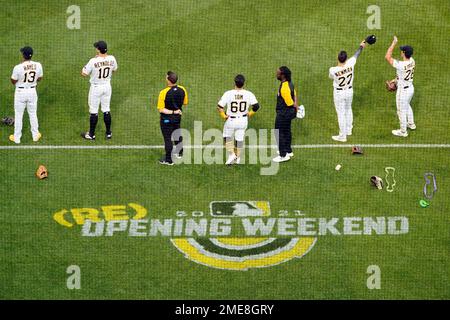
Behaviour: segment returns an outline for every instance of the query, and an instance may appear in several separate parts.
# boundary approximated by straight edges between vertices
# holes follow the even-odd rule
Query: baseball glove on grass
[[[8,126],[13,126],[14,124],[14,118],[12,117],[5,117],[1,119],[1,123]]]
[[[43,165],[40,165],[36,172],[36,174],[37,178],[41,180],[47,178],[48,176],[48,172],[47,168]]]
[[[361,147],[357,146],[353,146],[352,149],[352,154],[355,155],[362,155],[363,153],[363,151]]]
[[[372,176],[370,179],[371,184],[375,186],[377,189],[382,190],[383,188],[383,181],[380,177],[376,176]]]
[[[387,90],[392,92],[397,90],[397,82],[396,80],[392,80],[390,81],[386,81],[386,88]]]

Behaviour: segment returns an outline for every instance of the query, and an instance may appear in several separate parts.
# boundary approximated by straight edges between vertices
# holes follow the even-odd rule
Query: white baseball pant
[[[37,104],[38,98],[37,93],[35,88],[22,89],[18,88],[15,90],[14,105],[15,112],[14,135],[14,141],[19,144],[21,139],[22,133],[23,121],[23,117],[25,109],[27,110],[29,117],[30,124],[33,141],[37,139],[39,134],[39,128],[37,114]]]
[[[103,113],[110,112],[110,105],[112,90],[110,83],[98,85],[91,85],[89,92],[88,102],[89,106],[89,110],[90,114],[98,114],[99,108],[101,105],[101,110]]]
[[[239,117],[233,118],[229,117],[226,121],[224,125],[223,136],[225,138],[233,138],[233,136],[236,141],[244,141],[245,133],[246,130],[248,125],[248,118],[247,116],[245,117]]]
[[[404,133],[407,129],[407,125],[414,125],[414,118],[413,111],[410,104],[414,93],[414,87],[411,85],[406,88],[399,87],[396,94],[396,98],[397,114],[399,118],[400,124],[400,128]]]
[[[339,131],[339,136],[344,136],[348,135],[352,133],[353,123],[352,101],[353,97],[353,88],[341,90],[334,89],[334,101],[335,107],[337,114],[340,133]]]

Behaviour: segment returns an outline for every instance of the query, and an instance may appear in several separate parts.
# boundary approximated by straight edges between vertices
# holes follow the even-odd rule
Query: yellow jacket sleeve
[[[159,95],[158,99],[157,108],[159,110],[161,110],[165,108],[165,99],[168,89],[167,87],[166,89],[162,90]]]
[[[288,107],[289,105],[289,107],[294,105],[294,102],[291,95],[291,90],[289,86],[289,84],[287,81],[283,83],[281,89],[281,95],[285,102]]]
[[[188,103],[188,95],[187,91],[183,86],[179,86],[184,92],[185,94],[183,102],[183,105],[187,105]]]

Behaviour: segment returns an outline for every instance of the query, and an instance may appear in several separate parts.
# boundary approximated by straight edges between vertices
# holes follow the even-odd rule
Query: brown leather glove
[[[48,172],[47,168],[43,165],[40,165],[36,172],[36,174],[37,178],[41,180],[47,178],[48,176]]]
[[[397,90],[397,82],[396,80],[392,80],[390,81],[386,81],[386,88],[387,90],[392,92]]]
[[[352,149],[352,154],[355,154],[353,155],[357,154],[362,155],[363,153],[363,151],[361,147],[357,146],[353,146]]]

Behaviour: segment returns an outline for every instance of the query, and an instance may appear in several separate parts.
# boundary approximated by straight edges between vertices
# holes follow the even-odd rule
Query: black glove
[[[376,36],[374,35],[370,35],[366,37],[365,42],[369,44],[370,45],[374,44],[376,41]]]
[[[10,126],[14,125],[14,118],[12,117],[5,117],[1,119],[1,123],[5,125]]]

